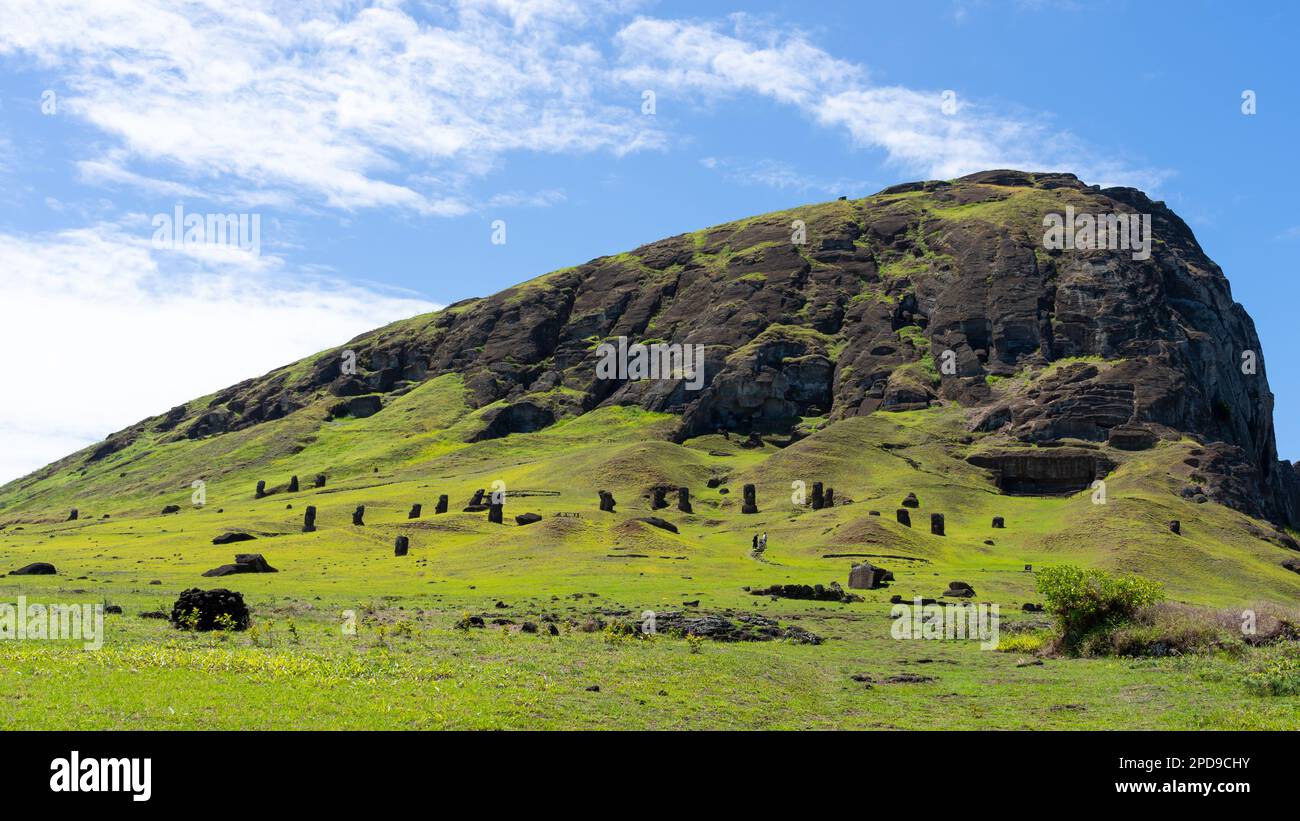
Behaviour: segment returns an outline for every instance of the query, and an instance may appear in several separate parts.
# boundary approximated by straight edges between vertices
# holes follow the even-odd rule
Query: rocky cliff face
[[[115,435],[85,456],[92,461],[118,449],[145,427],[196,439],[290,415],[326,394],[339,398],[331,414],[380,413],[386,396],[449,370],[462,373],[476,406],[491,406],[480,439],[535,429],[606,403],[636,404],[681,415],[678,439],[716,430],[799,432],[801,421],[923,408],[935,402],[955,402],[969,409],[971,435],[995,437],[1009,447],[1109,440],[1117,448],[1148,447],[1160,436],[1192,435],[1207,445],[1200,472],[1207,495],[1255,515],[1300,525],[1300,482],[1292,465],[1277,460],[1272,422],[1273,404],[1253,323],[1181,218],[1135,189],[1087,186],[1071,175],[989,171],[955,181],[900,184],[863,200],[833,202],[766,215],[664,240],[549,274],[487,298],[471,300],[364,335],[344,347],[357,355],[356,373],[343,372],[341,350],[223,391],[205,407],[184,406]],[[701,390],[690,390],[684,379],[629,381],[598,379],[597,345],[622,335],[630,340],[704,346],[705,376]],[[1154,235],[1149,259],[1125,250],[1055,250],[1044,247],[1044,216],[1069,209],[1086,214],[1149,214]],[[1094,469],[1058,467],[1067,486]]]

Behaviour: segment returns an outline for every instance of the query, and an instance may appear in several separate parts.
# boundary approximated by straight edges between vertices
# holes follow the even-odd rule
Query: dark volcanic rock
[[[875,566],[869,562],[863,562],[852,566],[849,577],[849,587],[855,589],[876,589],[884,585],[887,576],[892,575],[883,568]]]
[[[330,414],[331,418],[351,417],[356,418],[366,418],[379,412],[383,405],[381,397],[377,395],[367,395],[355,397],[331,406]]]
[[[515,516],[516,525],[525,526],[541,521],[543,517],[535,513],[530,512],[528,513],[520,514]]]
[[[1071,447],[1033,448],[1032,449],[998,450],[975,454],[966,459],[970,463],[990,470],[999,489],[1008,494],[1041,495],[1069,494],[1090,487],[1093,481],[1103,477],[1113,469],[1114,463],[1094,451]]]
[[[183,591],[173,605],[170,621],[174,627],[207,631],[219,628],[218,620],[223,615],[230,618],[233,629],[246,630],[250,623],[250,614],[241,594],[227,589],[205,590],[192,588]]]
[[[240,531],[229,531],[211,539],[213,545],[223,545],[238,542],[252,540],[257,538],[251,534]]]
[[[975,596],[975,592],[969,584],[959,581],[950,581],[948,589],[941,595],[945,597],[952,597],[969,598]]]
[[[279,571],[269,565],[261,554],[237,554],[234,564],[223,565],[205,572],[201,575],[208,577],[216,577],[246,573],[274,573]]]
[[[846,593],[837,582],[832,581],[827,587],[820,584],[810,586],[797,584],[775,585],[765,588],[751,590],[751,595],[770,596],[781,598],[825,601],[848,602],[862,601],[861,597],[854,594]]]
[[[652,516],[645,517],[637,517],[630,520],[640,522],[674,533],[678,533],[678,528],[671,523],[661,518]]]
[[[1140,427],[1121,426],[1110,429],[1107,441],[1113,447],[1125,450],[1135,451],[1148,449],[1154,447],[1158,440],[1157,436],[1150,430]]]
[[[180,506],[176,505],[167,505],[162,509],[161,514],[166,515],[177,513],[181,510]]]
[[[31,575],[53,575],[57,572],[53,564],[42,562],[36,562],[24,566],[16,570],[10,571],[8,575],[14,576]]]

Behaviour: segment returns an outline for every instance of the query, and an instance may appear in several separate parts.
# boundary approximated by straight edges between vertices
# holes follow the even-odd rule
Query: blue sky
[[[1299,11],[1290,3],[1029,2],[795,3],[471,0],[449,3],[133,3],[123,10],[86,2],[0,2],[0,342],[11,357],[10,400],[0,411],[0,482],[13,478],[146,416],[329,346],[376,325],[674,233],[839,195],[862,196],[899,181],[950,177],[993,166],[1072,171],[1089,183],[1135,185],[1164,200],[1186,219],[1257,323],[1274,392],[1280,455],[1300,459],[1300,366],[1289,352],[1300,242],[1296,148]],[[157,248],[151,220],[180,203],[189,213],[256,213],[261,219],[260,253],[232,248]],[[506,244],[491,243],[493,220],[505,220]],[[1256,93],[1257,114],[1242,114],[1242,92]],[[954,91],[957,111],[941,110],[943,92]],[[654,113],[643,112],[644,92],[654,92]]]

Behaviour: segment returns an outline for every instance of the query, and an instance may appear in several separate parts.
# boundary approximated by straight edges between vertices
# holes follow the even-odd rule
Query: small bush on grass
[[[1134,575],[1112,575],[1100,570],[1087,570],[1071,565],[1044,567],[1037,575],[1037,588],[1044,598],[1046,608],[1056,619],[1059,630],[1058,642],[1061,650],[1071,654],[1080,654],[1086,647],[1091,650],[1097,641],[1092,634],[1104,634],[1133,619],[1139,609],[1163,600],[1163,592],[1159,583]]]
[[[1083,655],[1114,655],[1136,657],[1180,656],[1222,651],[1237,655],[1244,652],[1246,646],[1234,613],[1180,604],[1162,603],[1141,608],[1134,613],[1132,619],[1107,631],[1094,631],[1082,642],[1080,650]]]
[[[1243,676],[1243,682],[1247,690],[1257,695],[1274,696],[1300,695],[1300,650],[1293,645],[1278,647],[1257,660],[1253,668]]]
[[[1033,654],[1039,652],[1047,645],[1049,637],[1041,633],[1022,633],[1000,637],[999,644],[996,648],[998,652]]]

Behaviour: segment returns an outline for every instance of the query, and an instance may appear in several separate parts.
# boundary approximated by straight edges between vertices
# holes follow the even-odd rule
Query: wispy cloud
[[[705,157],[699,161],[702,166],[719,173],[729,180],[744,185],[761,186],[800,193],[815,193],[823,195],[850,195],[859,196],[878,186],[874,186],[864,181],[845,178],[826,179],[808,174],[783,161],[767,158],[754,161],[743,161],[730,158]]]
[[[371,328],[438,307],[413,295],[381,292],[289,269],[275,256],[252,257],[235,249],[157,250],[138,232],[105,222],[88,228],[36,235],[0,234],[0,271],[4,272],[4,299],[0,301],[0,348],[16,356],[26,350],[41,366],[23,369],[21,400],[0,404],[0,483],[12,479],[149,415],[327,348]]]
[[[842,130],[859,147],[883,151],[887,162],[903,170],[933,178],[950,178],[979,170],[1002,167],[1072,171],[1091,182],[1155,188],[1169,172],[1137,166],[1052,125],[1047,118],[1025,112],[1010,114],[954,93],[945,97],[945,89],[926,90],[872,84],[866,67],[839,59],[814,45],[799,31],[771,29],[740,14],[725,23],[639,18],[619,31],[615,38],[621,50],[618,76],[630,86],[686,92],[706,98],[752,94],[794,107],[820,126]]]
[[[661,144],[661,135],[631,104],[614,105],[599,99],[597,83],[605,58],[576,32],[619,5],[517,0],[463,0],[430,23],[394,4],[360,8],[351,3],[282,4],[264,0],[179,4],[158,0],[99,4],[69,0],[9,0],[0,32],[0,54],[22,54],[57,73],[69,91],[60,100],[60,112],[82,119],[119,142],[113,159],[88,159],[81,170],[107,180],[156,188],[160,184],[131,166],[137,162],[164,167],[175,184],[199,187],[218,179],[242,181],[246,186],[291,192],[340,209],[391,206],[434,215],[458,215],[470,208],[461,190],[425,188],[419,180],[446,166],[468,174],[489,170],[498,156],[510,151],[624,153]]]

